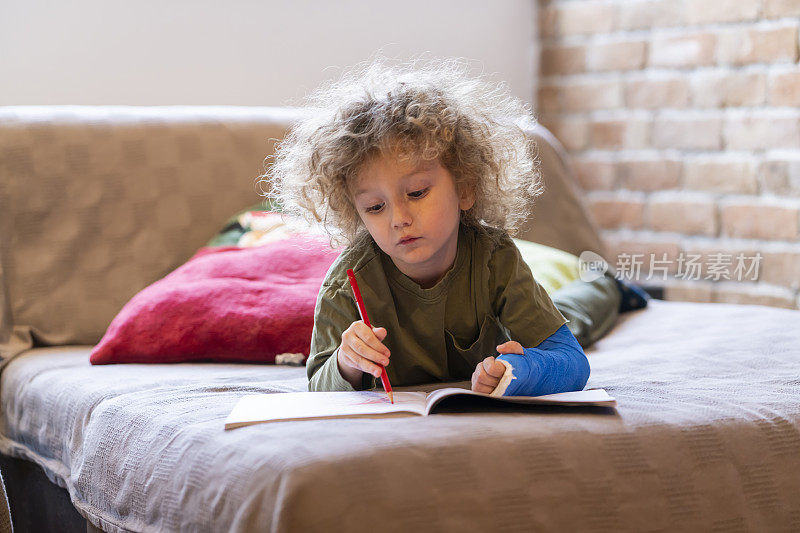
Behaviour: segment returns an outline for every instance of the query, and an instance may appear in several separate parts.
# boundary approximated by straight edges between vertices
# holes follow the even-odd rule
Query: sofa
[[[619,401],[616,409],[453,409],[428,417],[299,421],[258,425],[224,432],[223,421],[242,395],[307,390],[307,379],[302,365],[211,363],[89,365],[89,354],[121,307],[138,292],[182,264],[218,230],[232,213],[256,202],[266,157],[303,111],[291,108],[64,106],[0,107],[0,453],[13,519],[55,530],[152,531],[328,531],[332,530],[449,531],[660,531],[797,530],[800,518],[800,312],[769,307],[651,300],[646,308],[622,314],[586,351],[592,370],[588,388],[604,388]],[[542,127],[531,127],[546,189],[518,237],[573,253],[608,253],[555,138]],[[465,382],[415,387],[424,390]]]

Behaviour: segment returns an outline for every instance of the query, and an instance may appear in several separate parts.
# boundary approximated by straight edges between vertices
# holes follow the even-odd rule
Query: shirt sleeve
[[[338,367],[337,355],[342,333],[355,321],[359,319],[357,308],[353,299],[340,285],[323,285],[317,297],[309,358],[306,364],[310,391],[352,391],[356,390],[341,374]],[[363,373],[361,389],[375,388],[377,379],[369,374]]]
[[[517,247],[509,237],[505,237],[493,254],[489,262],[490,278],[494,293],[493,306],[500,323],[507,329],[511,339],[527,347],[536,346],[556,332],[567,321],[556,307],[543,287],[536,282],[529,267],[524,261]]]

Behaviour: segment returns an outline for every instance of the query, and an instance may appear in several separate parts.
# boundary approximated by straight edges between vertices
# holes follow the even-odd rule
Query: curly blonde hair
[[[350,71],[337,81],[323,85],[307,99],[308,117],[297,124],[276,149],[263,180],[271,182],[271,188],[265,195],[288,213],[301,215],[310,221],[322,224],[333,242],[352,244],[365,236],[366,231],[347,187],[371,158],[388,154],[417,161],[438,159],[452,174],[458,187],[469,186],[475,195],[474,207],[462,212],[462,223],[480,229],[490,226],[514,233],[519,223],[525,219],[532,200],[542,192],[540,176],[531,144],[520,125],[524,120],[533,121],[527,106],[509,94],[506,86],[468,75],[466,62],[455,60],[420,61],[391,66],[380,60],[375,60]]]

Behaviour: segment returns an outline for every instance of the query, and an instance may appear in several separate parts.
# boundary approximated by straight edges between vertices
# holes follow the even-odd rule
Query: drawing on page
[[[362,394],[367,397],[362,400],[357,402],[356,405],[379,404],[389,404],[391,403],[387,396],[384,392],[376,393],[378,392],[363,392]]]

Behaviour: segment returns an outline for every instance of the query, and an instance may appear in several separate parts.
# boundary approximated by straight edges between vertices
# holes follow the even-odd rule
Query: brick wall
[[[541,122],[552,130],[572,155],[572,164],[611,249],[607,259],[625,274],[645,285],[665,285],[667,299],[764,304],[790,308],[800,308],[800,25],[800,0],[539,0],[540,35],[542,42],[541,75],[537,113]]]

